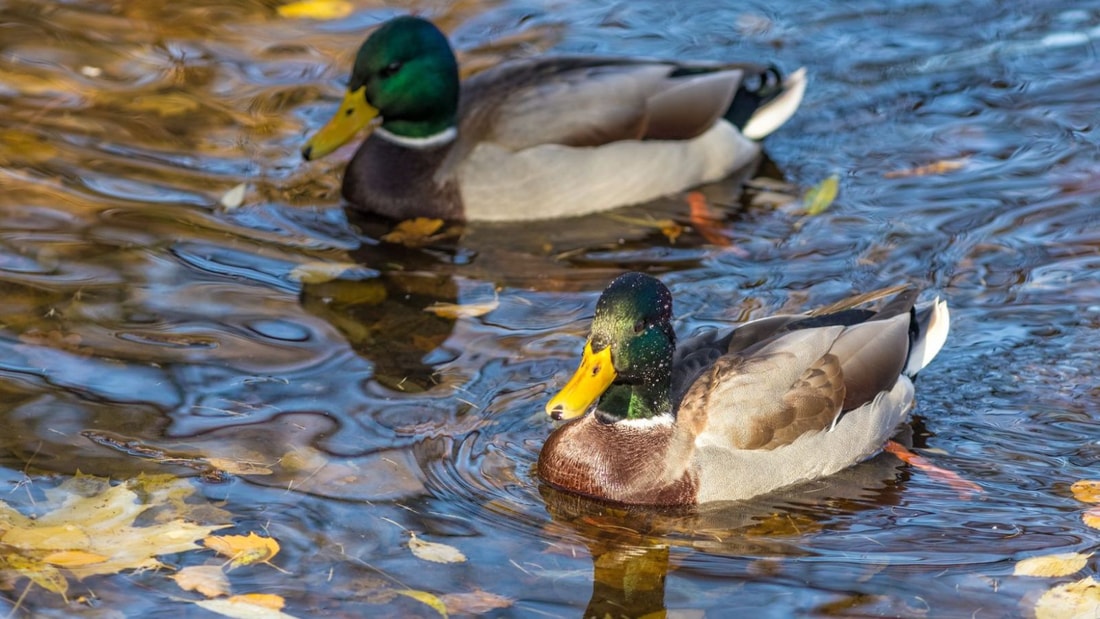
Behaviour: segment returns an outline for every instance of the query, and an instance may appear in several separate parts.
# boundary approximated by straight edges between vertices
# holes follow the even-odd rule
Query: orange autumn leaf
[[[232,596],[231,595],[230,600],[236,600],[275,610],[281,610],[285,605],[285,599],[278,595],[274,594],[252,593]]]
[[[399,222],[392,231],[382,236],[381,240],[392,243],[404,245],[408,247],[421,247],[443,237],[438,233],[444,225],[443,220],[423,217],[416,218]]]
[[[251,532],[246,536],[238,535],[216,536],[210,536],[202,540],[205,546],[230,559],[230,569],[260,562],[267,562],[279,552],[280,547],[277,541],[272,538],[258,536],[255,532]]]
[[[1100,503],[1100,480],[1080,480],[1071,485],[1071,491],[1073,495],[1077,500],[1088,503]]]
[[[1100,507],[1093,507],[1085,512],[1082,516],[1083,522],[1088,526],[1095,529],[1100,529]]]
[[[966,164],[966,159],[956,159],[952,160],[941,160],[929,164],[907,169],[897,170],[884,173],[884,178],[903,178],[917,176],[924,176],[949,173],[963,168]]]

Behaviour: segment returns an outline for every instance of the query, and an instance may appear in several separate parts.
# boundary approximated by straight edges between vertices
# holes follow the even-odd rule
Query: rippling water
[[[338,173],[349,151],[309,165],[299,162],[298,146],[333,110],[354,51],[369,27],[399,11],[363,3],[339,20],[288,19],[264,3],[9,3],[0,9],[0,412],[5,427],[0,475],[15,485],[28,473],[38,481],[4,498],[30,509],[53,474],[89,473],[121,479],[143,472],[197,473],[117,448],[123,442],[184,454],[266,463],[273,473],[195,480],[206,497],[235,515],[236,530],[265,530],[284,545],[275,570],[260,565],[231,572],[235,592],[278,592],[297,616],[434,616],[435,610],[391,590],[493,594],[504,616],[638,615],[668,609],[671,615],[994,617],[1026,615],[1035,598],[1060,580],[1012,577],[1015,561],[1035,554],[1096,549],[1096,531],[1085,526],[1068,484],[1095,475],[1100,453],[1100,357],[1095,352],[1100,316],[1100,181],[1097,99],[1100,92],[1100,8],[1076,2],[1011,3],[635,2],[550,3],[519,1],[417,4],[450,32],[469,67],[543,50],[720,59],[772,59],[787,71],[804,65],[812,78],[805,103],[793,120],[766,141],[765,181],[735,179],[704,189],[711,202],[728,210],[722,247],[689,230],[673,244],[646,220],[687,218],[682,197],[586,219],[529,226],[469,226],[458,240],[419,250],[380,243],[377,223],[350,220],[339,206]],[[910,440],[919,453],[984,488],[971,497],[885,454],[832,478],[745,503],[683,513],[625,512],[541,489],[531,470],[551,425],[542,405],[576,360],[598,292],[614,274],[632,268],[658,272],[676,296],[677,328],[684,334],[702,327],[825,304],[851,293],[909,281],[950,299],[955,317],[949,345],[920,378]],[[34,616],[193,613],[164,573],[86,580],[95,602],[69,605],[38,590],[21,603]],[[832,174],[840,175],[840,197],[825,214],[805,219],[794,196]],[[407,531],[466,552],[463,564],[428,564],[410,554]],[[320,262],[361,264],[336,281],[302,284],[295,268]],[[498,304],[480,317],[443,318],[422,310],[435,301]],[[227,210],[218,201],[240,182],[248,184],[243,207]],[[206,558],[189,552],[169,563],[186,566]]]

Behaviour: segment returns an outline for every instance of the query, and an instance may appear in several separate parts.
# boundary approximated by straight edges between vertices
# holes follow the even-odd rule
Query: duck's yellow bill
[[[557,420],[576,418],[586,413],[589,409],[613,382],[617,375],[612,362],[610,345],[597,353],[593,353],[590,342],[585,347],[579,367],[563,389],[546,404],[546,412],[553,418]]]
[[[332,152],[347,142],[361,129],[369,124],[379,113],[378,109],[370,105],[365,98],[365,85],[356,90],[347,92],[337,112],[330,121],[313,136],[302,149],[303,158],[308,161],[320,158]]]

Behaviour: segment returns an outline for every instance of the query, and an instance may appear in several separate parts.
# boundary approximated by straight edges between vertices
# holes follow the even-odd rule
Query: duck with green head
[[[825,314],[780,315],[749,322],[734,330],[706,332],[677,346],[672,324],[672,294],[659,280],[637,272],[615,278],[600,297],[579,368],[561,391],[545,407],[554,419],[572,420],[551,434],[540,453],[537,470],[541,479],[559,489],[625,504],[678,505],[745,499],[792,484],[831,474],[878,453],[914,404],[913,376],[936,355],[946,340],[949,323],[947,304],[939,300],[914,306],[917,290],[906,287],[878,312],[851,307],[862,299],[847,300]]]
[[[346,94],[335,116],[302,149],[305,160],[323,157],[351,139],[362,127],[375,126],[344,170],[343,194],[353,208],[397,219],[425,216],[454,220],[508,221],[576,216],[649,200],[722,178],[754,161],[760,151],[758,141],[784,123],[796,111],[806,85],[802,69],[782,80],[774,68],[750,64],[695,63],[583,56],[560,56],[522,59],[503,63],[460,83],[457,62],[445,35],[425,19],[405,15],[386,22],[370,35],[357,54]]]

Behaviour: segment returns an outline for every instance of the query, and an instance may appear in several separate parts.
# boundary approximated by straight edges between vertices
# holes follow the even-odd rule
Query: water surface
[[[369,27],[401,11],[361,2],[343,19],[284,19],[268,4],[236,0],[210,3],[11,2],[0,13],[0,361],[1,474],[14,490],[3,498],[32,514],[43,490],[77,471],[124,480],[142,472],[193,476],[202,496],[233,514],[233,532],[264,531],[283,544],[275,562],[231,571],[234,593],[279,593],[297,617],[436,616],[435,610],[394,590],[480,594],[494,616],[668,615],[1021,617],[1049,587],[1097,572],[1094,558],[1081,574],[1055,580],[1011,576],[1016,560],[1039,554],[1094,551],[1098,542],[1067,486],[1095,475],[1100,453],[1100,361],[1094,350],[1100,321],[1100,175],[1097,171],[1100,9],[1082,3],[914,2],[543,2],[419,3],[450,33],[469,67],[545,50],[713,59],[768,59],[788,71],[804,65],[812,77],[799,114],[765,143],[768,162],[702,191],[724,214],[719,240],[689,229],[673,243],[647,220],[689,221],[683,196],[574,222],[466,227],[460,238],[417,250],[381,243],[377,224],[349,217],[340,207],[338,174],[351,150],[303,165],[297,149],[335,108],[353,52]],[[970,496],[885,454],[831,478],[744,503],[677,513],[614,509],[540,488],[532,467],[552,424],[541,408],[576,362],[599,289],[626,268],[655,272],[673,289],[679,332],[835,302],[846,295],[908,281],[950,300],[954,328],[946,349],[920,377],[913,421],[903,433],[921,455],[983,487]],[[33,589],[19,606],[26,616],[207,616],[162,572],[91,578],[70,588],[71,603]],[[112,446],[104,437],[176,453],[264,463],[272,474],[210,477]],[[797,196],[834,173],[840,176],[840,196],[825,214],[804,218]],[[465,552],[465,563],[435,565],[410,554],[409,533]],[[321,262],[360,264],[333,282],[301,283],[294,269]],[[497,303],[487,314],[453,319],[422,311],[434,302]],[[240,182],[247,185],[243,206],[227,210],[219,200]],[[209,552],[165,558],[175,567],[209,562]],[[25,582],[3,595],[10,608]]]

